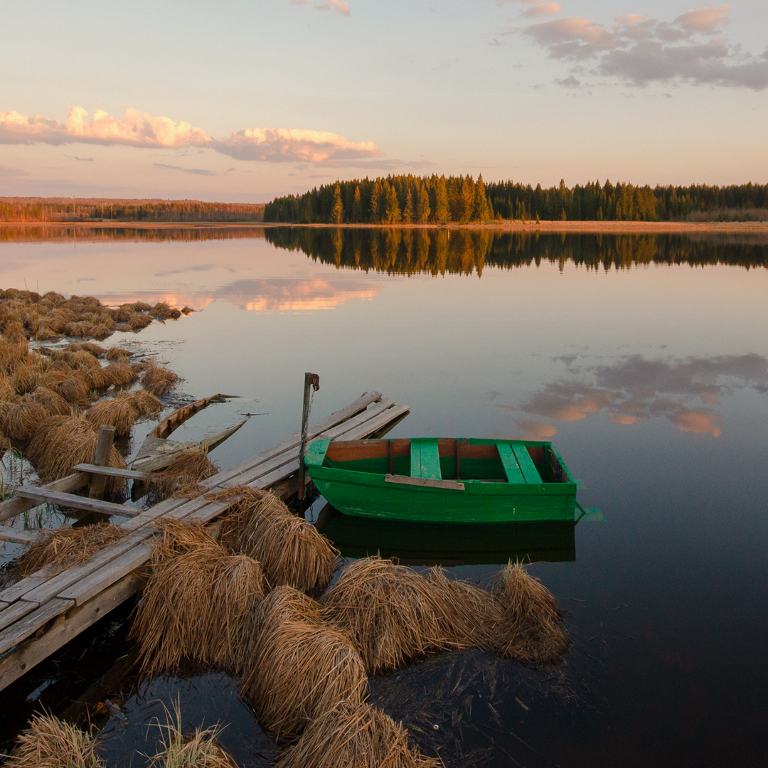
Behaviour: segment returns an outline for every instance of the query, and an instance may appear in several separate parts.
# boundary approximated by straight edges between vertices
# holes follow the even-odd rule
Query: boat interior
[[[486,440],[463,438],[414,438],[349,441],[332,441],[328,446],[322,466],[370,473],[420,478],[426,481],[454,481],[459,482],[475,480],[504,483],[559,483],[572,481],[550,443],[506,440]]]

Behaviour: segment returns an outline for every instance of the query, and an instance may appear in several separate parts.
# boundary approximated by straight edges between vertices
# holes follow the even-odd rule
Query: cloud
[[[531,439],[545,439],[550,438],[556,435],[558,431],[557,427],[546,422],[531,420],[527,419],[517,420],[517,424],[529,435]]]
[[[331,11],[346,16],[350,16],[350,7],[349,3],[342,0],[326,0],[328,1],[314,6],[317,11]],[[303,5],[311,3],[313,0],[291,0],[294,5]]]
[[[681,431],[697,433],[709,433],[716,437],[722,435],[722,428],[713,422],[720,420],[718,416],[698,410],[693,410],[673,414],[668,417]]]
[[[165,117],[155,117],[135,109],[125,109],[123,117],[118,121],[99,109],[89,121],[87,111],[80,107],[75,107],[69,111],[66,123],[38,116],[27,117],[15,111],[0,112],[0,144],[31,144],[42,143],[56,146],[73,143],[127,146],[160,149],[181,149],[189,147],[212,150],[239,160],[270,162],[295,162],[334,166],[352,165],[381,157],[384,153],[371,141],[355,142],[337,134],[315,130],[251,128],[232,133],[229,139],[215,140],[204,131],[185,122],[177,122]],[[199,169],[185,169],[178,166],[157,164],[161,167],[205,175],[214,173]]]
[[[378,157],[383,153],[370,141],[356,143],[336,134],[310,130],[268,129],[254,128],[233,133],[230,139],[213,143],[213,148],[220,152],[236,159],[245,160],[257,160],[273,162],[304,162],[316,164],[347,164],[354,160]]]
[[[532,18],[544,16],[555,15],[561,12],[562,7],[559,3],[548,0],[496,0],[499,5],[506,3],[518,3],[525,4],[529,6],[526,10],[521,13],[522,16]]]
[[[0,165],[0,178],[17,178],[27,176],[30,174],[28,172],[22,169],[8,166]]]
[[[675,81],[729,87],[748,88],[760,92],[768,87],[768,50],[759,57],[746,53],[720,36],[723,27],[729,23],[728,5],[686,11],[671,22],[661,22],[649,16],[638,14],[624,14],[616,17],[611,29],[584,17],[571,17],[529,25],[521,33],[546,50],[550,58],[579,65],[578,74],[591,65],[590,73],[618,79],[630,85],[642,87],[654,82],[666,83]],[[567,87],[571,84],[568,77],[555,81]]]
[[[184,173],[196,175],[211,176],[219,175],[212,171],[204,169],[186,168],[174,165],[157,163],[152,163],[155,167],[182,172]]]

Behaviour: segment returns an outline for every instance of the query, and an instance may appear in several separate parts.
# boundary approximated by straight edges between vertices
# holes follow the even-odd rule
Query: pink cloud
[[[690,10],[682,14],[675,19],[675,23],[685,29],[695,32],[714,33],[718,25],[729,23],[730,20],[726,14],[730,9],[729,5],[724,5],[720,8],[705,8]]]
[[[718,416],[701,411],[684,411],[679,413],[670,415],[668,418],[682,431],[702,434],[710,433],[715,437],[722,435],[722,428],[713,422],[720,420]]]

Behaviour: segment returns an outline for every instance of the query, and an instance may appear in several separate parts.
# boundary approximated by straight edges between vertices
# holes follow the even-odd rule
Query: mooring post
[[[115,433],[115,426],[102,425],[99,430],[98,438],[94,461],[95,465],[106,467],[110,465],[110,455]],[[93,474],[89,486],[89,498],[100,498],[104,493],[108,479],[107,475],[99,475]]]
[[[306,449],[308,422],[311,406],[311,392],[313,388],[316,392],[319,388],[319,375],[310,372],[306,372],[304,382],[303,406],[299,460],[298,489],[298,500],[303,501],[305,492],[305,481],[306,471],[304,460]]]

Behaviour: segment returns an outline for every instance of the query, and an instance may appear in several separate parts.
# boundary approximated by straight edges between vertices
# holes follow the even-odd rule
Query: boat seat
[[[520,444],[511,444],[507,442],[497,442],[497,448],[508,482],[512,484],[519,484],[523,483],[540,484],[542,480],[525,446]]]
[[[437,439],[411,439],[411,471],[410,476],[427,479],[442,480]]]

